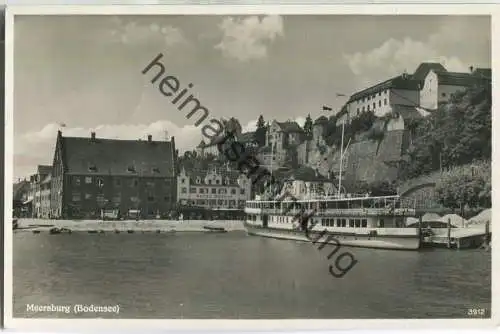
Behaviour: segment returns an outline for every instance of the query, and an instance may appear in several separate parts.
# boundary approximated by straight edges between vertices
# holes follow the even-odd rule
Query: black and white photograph
[[[405,9],[398,16],[386,8],[336,10],[296,13],[273,11],[193,11],[156,7],[147,12],[84,6],[80,11],[19,8],[7,7],[6,64],[6,125],[7,129],[6,170],[5,224],[7,253],[6,264],[11,264],[11,278],[6,280],[6,320],[24,321],[66,319],[277,320],[303,319],[305,329],[309,319],[337,320],[350,319],[355,323],[371,319],[436,321],[446,319],[481,322],[492,321],[492,60],[492,16],[478,7],[453,7],[425,15]]]

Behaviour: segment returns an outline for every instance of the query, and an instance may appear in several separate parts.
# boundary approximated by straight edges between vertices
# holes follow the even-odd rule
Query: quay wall
[[[217,227],[221,227],[229,231],[245,231],[243,221],[237,220],[223,220],[219,221],[199,220],[184,220],[180,221],[174,220],[161,220],[119,221],[73,220],[54,220],[32,219],[18,219],[18,225],[19,231],[26,231],[37,230],[41,231],[48,230],[55,227],[69,229],[73,231],[126,231],[130,230],[137,231],[153,231],[198,232],[208,231],[203,226]]]

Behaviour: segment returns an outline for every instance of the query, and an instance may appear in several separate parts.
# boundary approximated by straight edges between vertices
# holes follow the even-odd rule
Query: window
[[[121,185],[121,179],[116,178],[115,180],[114,178],[114,183],[116,187],[120,187]]]
[[[360,108],[357,108],[357,113],[359,116],[360,110]]]
[[[185,178],[182,178],[181,181],[181,183],[185,183]]]
[[[362,101],[365,102],[365,98],[363,96]]]
[[[375,111],[376,105],[376,103],[373,103],[373,108]]]
[[[190,193],[193,193],[191,194],[196,193],[196,188],[194,187],[190,187]]]
[[[86,193],[85,196],[85,200],[90,200],[92,198],[92,194],[88,193]]]
[[[133,166],[128,166],[127,168],[127,172],[131,173],[135,173],[135,167]]]
[[[208,182],[209,186],[210,185],[212,184],[212,180],[209,179]]]
[[[155,167],[153,168],[152,169],[153,173],[160,173],[160,172],[159,168]]]
[[[181,189],[182,194],[183,193],[187,193],[187,189],[188,188],[184,187],[182,188]]]
[[[231,194],[234,195],[236,194],[236,189],[232,188],[234,189],[231,189]]]
[[[222,200],[218,200],[218,205],[223,205],[224,203],[224,201]]]
[[[365,107],[363,106],[362,108],[362,112],[365,112]]]
[[[148,195],[147,200],[150,202],[154,202],[155,199],[153,195],[149,194],[151,195]]]
[[[442,93],[442,97],[446,97],[446,93]]]
[[[382,103],[381,99],[380,101],[379,99],[379,107],[381,107]]]
[[[95,165],[91,164],[90,166],[89,164],[88,170],[91,172],[95,172],[97,171],[97,167]]]
[[[361,223],[361,227],[367,227],[367,219],[362,219]]]
[[[200,194],[204,194],[205,190],[204,192],[205,189],[204,188],[200,188],[199,191]]]
[[[240,190],[240,194],[243,195],[245,194],[245,189],[241,188]]]
[[[102,188],[104,185],[104,180],[102,178],[98,178],[97,181],[97,183],[98,187]]]
[[[85,178],[85,183],[88,184],[92,184],[92,177],[88,176],[86,177]]]
[[[212,188],[211,191],[212,194],[216,194],[216,189],[214,188]]]
[[[380,93],[379,91],[378,96],[381,96],[381,92]]]
[[[355,222],[355,227],[360,227],[361,225],[360,219],[356,219]]]
[[[131,187],[137,187],[138,185],[138,180],[136,179],[132,179],[131,182]]]
[[[216,184],[219,185],[220,183],[220,181],[218,180],[216,180]]]
[[[387,105],[387,100],[388,99],[384,98],[384,105]]]
[[[75,186],[79,186],[80,184],[80,182],[81,180],[79,176],[74,176],[73,179],[73,183]]]
[[[354,227],[355,225],[355,223],[353,219],[349,219],[349,227]]]
[[[387,94],[387,90],[384,90],[384,94]]]
[[[367,106],[367,111],[370,111],[370,105]]]
[[[369,95],[367,98],[368,102],[371,98]]]
[[[76,192],[72,194],[72,200],[73,202],[77,202],[81,200],[81,194],[78,192]]]

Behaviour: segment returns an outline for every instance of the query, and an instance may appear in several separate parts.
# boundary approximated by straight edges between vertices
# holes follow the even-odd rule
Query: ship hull
[[[248,235],[278,239],[293,240],[321,244],[326,242],[330,244],[340,245],[348,247],[356,247],[380,249],[403,250],[418,250],[421,245],[418,230],[414,229],[408,229],[408,234],[391,234],[389,229],[383,229],[385,233],[378,233],[374,236],[367,233],[355,233],[349,232],[327,231],[321,235],[322,230],[310,232],[308,236],[302,231],[287,229],[270,228],[251,224],[244,222]]]

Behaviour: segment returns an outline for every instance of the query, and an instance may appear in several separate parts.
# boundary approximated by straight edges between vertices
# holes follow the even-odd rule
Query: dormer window
[[[136,171],[134,166],[128,166],[127,168],[127,172],[131,173],[135,173]]]
[[[201,183],[201,181],[200,177],[197,177],[196,182],[196,183],[200,184],[198,183]]]

